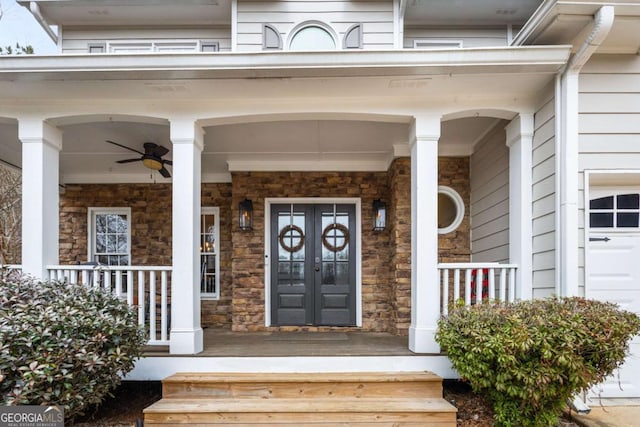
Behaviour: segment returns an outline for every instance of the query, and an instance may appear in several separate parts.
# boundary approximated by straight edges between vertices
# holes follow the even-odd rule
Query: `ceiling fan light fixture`
[[[142,161],[144,166],[150,169],[154,170],[158,170],[162,169],[163,165],[162,162],[156,159],[150,158],[144,158]]]

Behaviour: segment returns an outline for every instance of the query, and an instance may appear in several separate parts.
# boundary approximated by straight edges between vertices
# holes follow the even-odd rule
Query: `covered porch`
[[[251,79],[218,69],[202,70],[199,79],[157,70],[159,81],[143,82],[126,72],[95,84],[77,85],[73,99],[49,105],[26,97],[20,111],[1,110],[2,158],[23,169],[22,271],[28,274],[106,288],[133,304],[149,333],[149,345],[168,346],[170,355],[196,355],[205,351],[203,327],[223,326],[237,334],[252,332],[329,332],[338,327],[346,331],[385,332],[404,337],[411,353],[437,355],[441,351],[434,339],[439,318],[459,298],[470,304],[487,299],[525,299],[531,297],[531,213],[533,113],[539,104],[538,92],[552,84],[555,73],[566,62],[567,48],[419,53],[415,63],[386,67],[355,63],[349,68],[293,67],[294,56],[274,54],[272,59],[288,65],[277,73]],[[351,293],[329,298],[331,305],[349,301],[354,316],[334,327],[318,321],[293,325],[274,321],[269,305],[277,265],[272,262],[280,232],[271,220],[288,204],[293,219],[300,204],[319,215],[330,212],[335,221],[347,205],[353,260]],[[91,79],[95,70],[86,67],[76,70],[38,72],[32,81],[1,81],[12,96],[23,97],[16,89],[47,100],[65,99],[68,78]],[[207,270],[220,284],[210,289],[202,288],[203,211],[218,219],[219,265]],[[107,140],[139,150],[143,142],[153,142],[169,150],[165,155],[171,179],[160,173],[156,163],[119,163],[132,155]],[[454,204],[454,218],[463,210],[458,228],[439,223],[440,196],[453,194],[441,187],[453,189],[463,202]],[[122,238],[91,228],[98,215],[106,215],[123,224]],[[374,231],[372,205],[379,200],[386,204],[386,228]],[[96,232],[115,236],[115,251],[95,251]],[[240,227],[239,204],[252,200],[252,227]],[[27,61],[10,59],[11,71],[33,65]],[[92,265],[96,255],[104,256],[108,265]],[[83,58],[100,68],[101,57]],[[313,62],[327,59],[320,53],[306,59]],[[399,59],[385,51],[382,62]],[[136,64],[141,56],[121,58]],[[41,59],[55,69],[56,59]],[[323,242],[323,233],[316,232],[315,242]]]

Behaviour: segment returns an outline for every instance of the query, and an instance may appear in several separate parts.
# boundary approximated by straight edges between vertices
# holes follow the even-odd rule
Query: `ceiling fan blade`
[[[153,152],[156,156],[161,157],[168,153],[170,151],[166,147],[157,145],[153,150]]]
[[[169,172],[166,168],[162,167],[159,171],[162,176],[166,178],[172,177],[171,176]]]
[[[162,163],[164,164],[172,166],[173,164],[174,163],[170,160],[164,160],[163,158]]]
[[[140,158],[136,158],[138,159],[128,159],[116,161],[116,163],[122,164],[141,161],[144,159]]]
[[[142,155],[146,154],[140,151],[126,146],[109,140],[105,140],[105,142],[115,145],[120,147],[137,153],[141,155]]]

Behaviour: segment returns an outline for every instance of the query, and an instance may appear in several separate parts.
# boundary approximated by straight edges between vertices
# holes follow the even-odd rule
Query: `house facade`
[[[384,0],[322,2],[218,0],[158,1],[152,6],[130,1],[101,2],[40,0],[23,2],[58,45],[58,55],[0,57],[0,160],[23,170],[22,270],[28,274],[108,287],[138,308],[140,321],[147,326],[151,345],[169,346],[169,357],[143,360],[135,378],[161,378],[174,368],[204,350],[203,328],[245,332],[334,331],[383,332],[406,337],[408,349],[422,356],[388,370],[428,369],[445,376],[453,375],[434,338],[439,317],[459,298],[470,304],[486,298],[508,300],[577,295],[614,301],[631,310],[640,311],[640,187],[640,57],[640,3],[631,1],[581,3],[573,0],[464,2]],[[640,365],[632,360],[622,369],[623,390],[605,385],[605,396],[640,396]],[[333,362],[295,360],[291,370],[329,369]],[[253,369],[269,369],[269,361],[254,361]],[[231,371],[251,368],[229,361]],[[352,358],[341,370],[363,362]]]

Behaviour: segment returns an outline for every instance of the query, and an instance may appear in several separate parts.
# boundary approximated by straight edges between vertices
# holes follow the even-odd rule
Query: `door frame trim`
[[[350,204],[355,205],[356,241],[356,327],[362,327],[362,232],[361,198],[326,198],[301,197],[297,198],[265,198],[264,221],[264,246],[265,260],[264,265],[265,301],[265,327],[272,326],[271,317],[271,247],[270,243],[271,235],[270,225],[272,204]]]
[[[584,175],[583,190],[584,196],[583,203],[584,211],[583,222],[584,226],[582,240],[584,243],[584,276],[583,281],[585,298],[590,298],[590,286],[589,279],[591,258],[591,254],[589,248],[589,238],[591,233],[591,229],[589,221],[590,215],[590,199],[592,187],[608,187],[612,188],[624,186],[625,184],[606,182],[606,177],[622,177],[626,178],[627,186],[631,186],[640,187],[640,169],[584,169]],[[597,183],[599,177],[602,183]],[[628,233],[630,234],[638,234],[637,233]]]

